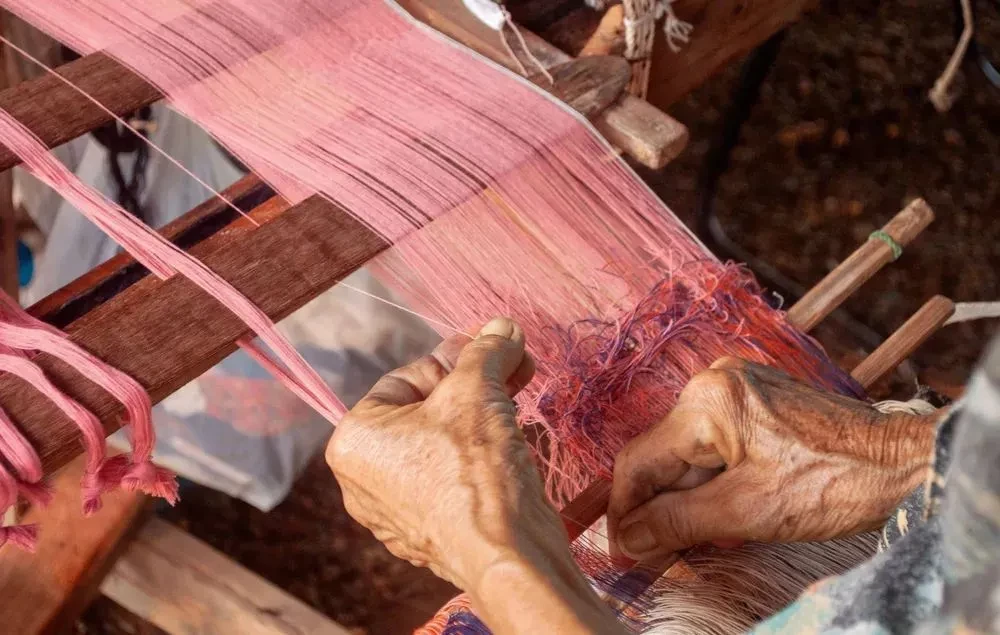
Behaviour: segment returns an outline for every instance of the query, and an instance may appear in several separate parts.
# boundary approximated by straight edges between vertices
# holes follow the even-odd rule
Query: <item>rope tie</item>
[[[889,246],[892,251],[893,256],[892,260],[895,261],[903,254],[903,246],[898,243],[892,236],[880,229],[872,232],[869,236],[869,240],[873,239],[882,241]]]
[[[653,2],[646,0],[624,1],[625,15],[623,22],[625,28],[626,54],[627,59],[643,59],[651,55],[653,43],[653,27],[657,21],[665,17],[663,29],[668,45],[672,52],[677,53],[689,40],[694,28],[692,24],[679,19],[674,12],[672,5],[675,0],[657,0]]]

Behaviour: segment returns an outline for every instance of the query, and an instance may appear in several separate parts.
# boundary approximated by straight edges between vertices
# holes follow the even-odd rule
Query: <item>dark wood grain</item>
[[[251,213],[263,226],[257,227],[241,219],[191,248],[192,253],[237,288],[276,321],[290,314],[382,251],[387,244],[346,213],[324,199],[315,196],[291,208],[275,197]],[[146,388],[155,404],[235,351],[235,341],[249,333],[241,320],[181,275],[162,281],[148,276],[72,322],[64,329],[74,341],[111,365],[131,375]],[[39,452],[47,473],[59,468],[81,451],[78,433],[73,423],[20,379],[4,375],[0,377],[0,401]],[[119,427],[122,408],[117,401],[62,362],[42,353],[35,359],[55,383],[94,412],[101,420],[108,435]]]
[[[43,299],[28,309],[29,313],[59,328],[64,328],[82,315],[143,279],[150,272],[125,251],[106,261]],[[183,249],[189,250],[239,218],[239,214],[218,197],[213,197],[157,230],[161,235]],[[248,175],[222,191],[221,195],[243,212],[249,212],[274,196],[274,192],[255,175]]]
[[[112,120],[106,112],[51,74],[47,74],[34,80],[27,81],[0,93],[0,107],[29,128],[50,148],[74,139]],[[159,91],[133,72],[101,53],[89,55],[58,68],[57,72],[119,116],[126,115],[154,102],[162,97]],[[6,170],[21,162],[0,140],[0,170]]]

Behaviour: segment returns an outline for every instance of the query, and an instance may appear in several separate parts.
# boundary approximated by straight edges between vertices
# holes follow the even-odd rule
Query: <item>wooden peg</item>
[[[898,329],[875,350],[864,359],[851,373],[852,377],[865,387],[872,386],[894,370],[899,364],[913,353],[916,349],[945,324],[955,311],[955,303],[948,298],[939,295],[931,298]]]
[[[876,237],[877,232],[809,291],[788,312],[788,320],[803,330],[808,332],[839,306],[852,293],[884,266],[899,257],[890,241],[894,241],[899,248],[906,246],[934,219],[934,213],[923,199],[915,199],[880,230],[883,239]]]

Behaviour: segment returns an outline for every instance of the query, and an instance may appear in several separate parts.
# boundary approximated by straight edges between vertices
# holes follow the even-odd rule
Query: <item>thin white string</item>
[[[197,182],[209,192],[256,226],[261,226],[258,222],[243,211],[165,151],[160,148],[126,121],[78,86],[39,60],[1,34],[0,41],[55,77],[94,104],[137,137],[143,140],[154,150]]]
[[[377,300],[387,304],[397,309],[421,318],[428,322],[443,326],[459,334],[464,335],[474,340],[473,336],[451,324],[422,314],[387,299],[353,286],[345,282],[340,282],[339,285],[363,295]]]

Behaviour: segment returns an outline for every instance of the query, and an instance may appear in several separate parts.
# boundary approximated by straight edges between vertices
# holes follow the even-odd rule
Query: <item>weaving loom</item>
[[[711,293],[695,275],[686,285],[664,284],[662,270],[644,264],[648,259],[680,277],[684,266],[708,259],[708,254],[654,206],[624,220],[596,218],[594,227],[558,234],[570,244],[545,247],[546,232],[567,230],[570,217],[540,222],[518,200],[517,184],[536,191],[544,186],[517,162],[474,180],[486,195],[467,193],[440,202],[421,191],[427,222],[410,238],[417,221],[404,228],[364,211],[365,193],[302,188],[308,165],[294,179],[282,173],[282,164],[245,145],[235,152],[251,166],[259,165],[269,185],[252,175],[212,200],[162,230],[162,234],[198,258],[274,320],[282,318],[362,264],[382,255],[375,264],[411,299],[411,304],[440,323],[464,329],[497,307],[513,312],[536,335],[561,328],[570,342],[577,327],[598,336],[623,316],[632,316],[639,328],[614,341],[634,348],[662,340],[666,322],[703,319],[674,309]],[[223,358],[249,333],[244,323],[182,275],[156,280],[123,255],[34,307],[31,313],[65,332],[87,351],[138,381],[156,402]],[[473,223],[485,221],[496,231],[475,244],[483,247],[493,240],[537,240],[548,257],[534,256],[541,273],[506,285],[486,253],[478,285],[508,291],[529,280],[557,302],[556,279],[540,270],[563,261],[549,257],[563,249],[587,250],[602,240],[602,232],[639,240],[639,224],[657,241],[670,237],[673,243],[619,254],[619,244],[591,256],[596,272],[605,265],[621,267],[583,280],[581,286],[563,292],[571,305],[575,294],[629,278],[633,288],[562,311],[532,301],[532,293],[466,314],[445,312],[473,285],[456,285],[453,297],[433,286],[433,277],[414,276],[409,266],[431,253],[426,246],[468,234]],[[858,393],[858,387],[824,358],[823,353],[795,329],[808,330],[894,254],[890,244],[876,240],[864,245],[858,256],[788,314],[788,324],[763,303],[745,272],[715,264],[706,265],[715,286],[726,285],[727,311],[746,311],[745,320],[761,327],[755,335],[778,343],[748,343],[739,318],[711,344],[708,334],[698,340],[704,360],[674,357],[665,364],[684,367],[666,393],[679,390],[684,378],[725,352],[793,366],[788,369],[829,388]],[[684,128],[633,97],[618,98],[629,77],[616,60],[597,58],[577,62],[525,33],[534,54],[555,80],[532,79],[590,118],[606,139],[640,162],[659,168],[684,145]],[[550,494],[561,503],[571,537],[578,537],[604,513],[608,492],[603,480],[586,487],[595,477],[608,476],[615,449],[637,430],[617,428],[594,445],[579,436],[560,437],[573,422],[547,432],[570,449],[562,459],[551,446],[544,460],[566,479],[551,478]],[[105,48],[72,31],[72,23],[47,22],[26,3],[5,0],[2,5],[41,22],[89,54],[63,71],[64,77],[119,115],[162,97],[164,76],[154,86],[97,51]],[[76,427],[48,400],[40,399],[20,379],[0,376],[0,402],[38,452],[47,473],[57,469],[79,452]],[[110,118],[92,103],[72,113],[54,101],[37,105],[24,96],[62,89],[58,79],[47,77],[16,93],[0,95],[0,106],[50,147]],[[121,403],[45,352],[34,359],[46,374],[99,418],[107,433],[120,425]],[[607,176],[595,176],[594,188],[606,179],[636,182],[606,145],[592,141],[590,129],[571,127],[561,136],[540,136],[535,150],[576,143],[580,165],[612,165]],[[603,562],[587,572],[621,603],[623,616],[636,612],[646,588],[670,562],[637,571],[638,584],[625,590],[621,576],[601,581]],[[930,221],[930,210],[916,202],[884,230],[894,243],[906,244]],[[558,393],[541,391],[525,407],[539,431],[561,417]],[[597,209],[615,202],[632,205],[652,198],[640,184],[625,192],[573,193]],[[907,342],[910,349],[947,317],[951,303],[938,304],[918,321],[921,335]],[[869,385],[893,366],[875,355],[853,374],[860,385]],[[538,95],[484,64],[481,72],[522,96],[526,114]],[[538,357],[551,362],[545,373],[548,379],[573,381],[572,372],[561,378],[558,360],[567,360],[566,351],[556,348]],[[663,415],[671,396],[667,394],[647,399],[644,425]],[[425,38],[454,61],[466,55],[413,28],[415,41]],[[28,155],[23,144],[18,152],[2,148],[0,166],[7,168]],[[637,316],[646,301],[655,304],[656,326]],[[334,198],[355,201],[345,211]],[[907,347],[892,346],[894,356],[908,353]],[[784,359],[783,353],[801,354],[801,359]],[[637,406],[626,401],[617,410]],[[242,219],[234,207],[248,212]]]

